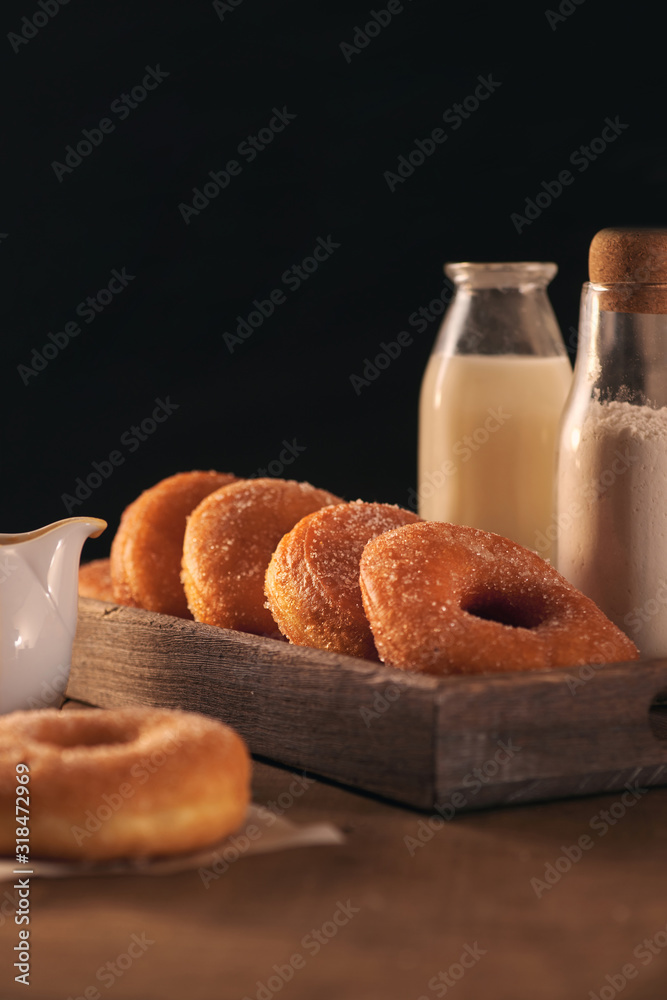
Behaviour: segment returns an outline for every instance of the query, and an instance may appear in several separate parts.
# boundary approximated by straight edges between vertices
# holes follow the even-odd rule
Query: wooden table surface
[[[452,995],[458,1000],[565,1000],[581,998],[661,1000],[667,996],[667,789],[603,796],[464,814],[429,825],[426,815],[318,781],[296,798],[288,791],[295,777],[289,770],[255,762],[254,801],[265,805],[284,793],[293,801],[284,815],[296,823],[328,820],[346,833],[342,846],[318,846],[241,858],[205,888],[197,871],[167,876],[35,879],[31,883],[32,978],[29,988],[13,983],[12,949],[18,938],[10,903],[0,916],[0,998],[29,997],[33,1000],[108,997],[130,1000],[271,1000],[419,1000]],[[572,862],[564,855],[582,838],[581,858]],[[3,903],[12,899],[11,883],[0,886]]]

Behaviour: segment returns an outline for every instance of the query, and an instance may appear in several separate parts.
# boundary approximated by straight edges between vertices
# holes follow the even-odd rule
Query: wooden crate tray
[[[658,703],[667,699],[667,660],[526,673],[437,678],[394,670],[371,662],[103,602],[82,598],[67,696],[101,707],[148,705],[198,710],[231,724],[245,737],[252,753],[423,809],[438,809],[445,817],[459,810],[624,789],[627,783],[644,787],[667,782],[667,710]]]

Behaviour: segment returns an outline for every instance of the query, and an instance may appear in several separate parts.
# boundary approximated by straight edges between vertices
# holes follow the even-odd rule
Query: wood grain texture
[[[459,961],[465,947],[478,945],[485,954],[447,992],[446,1000],[588,1000],[590,992],[609,997],[607,976],[617,976],[625,963],[634,963],[639,973],[618,995],[618,1000],[665,1000],[667,976],[667,949],[658,948],[647,965],[633,954],[642,941],[664,934],[667,919],[667,788],[649,791],[606,830],[595,822],[603,810],[618,812],[618,795],[470,812],[432,829],[429,817],[317,780],[295,799],[292,771],[254,762],[253,801],[269,808],[285,808],[284,817],[297,824],[331,822],[345,833],[346,843],[240,857],[206,885],[196,870],[157,877],[31,879],[31,943],[34,949],[30,989],[13,981],[17,935],[11,882],[0,887],[0,995],[3,1000],[65,1000],[84,996],[91,985],[107,1000],[254,1000],[269,994],[258,989],[298,952],[306,963],[273,997],[282,1000],[436,1000],[430,981]],[[133,933],[154,942],[108,990],[96,973],[127,952]],[[334,915],[339,901],[350,901],[359,912],[315,953],[303,944]],[[569,868],[562,846],[571,847],[586,833],[594,846]],[[563,874],[538,896],[531,879],[545,880],[545,867],[557,865]]]
[[[232,724],[246,739],[252,752],[423,809],[437,808],[444,814],[497,805],[623,789],[627,781],[647,785],[667,783],[667,729],[664,709],[650,706],[667,688],[667,661],[607,665],[580,669],[487,676],[435,678],[396,671],[374,663],[134,609],[81,598],[68,697],[103,707],[142,704],[199,710]]]

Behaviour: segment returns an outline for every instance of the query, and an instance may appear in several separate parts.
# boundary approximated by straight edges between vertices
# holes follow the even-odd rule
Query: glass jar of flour
[[[558,270],[555,263],[525,262],[517,263],[451,263],[444,270],[456,285],[456,294],[447,311],[423,379],[420,403],[418,495],[420,516],[430,520],[442,520],[495,532],[538,552],[545,558],[552,554],[549,529],[552,525],[557,428],[572,379],[572,370],[546,289]]]
[[[557,480],[557,568],[567,579],[586,594],[637,644],[643,657],[667,656],[667,230],[605,229],[592,240],[589,262],[590,281],[583,286],[578,348],[573,387],[561,425]]]

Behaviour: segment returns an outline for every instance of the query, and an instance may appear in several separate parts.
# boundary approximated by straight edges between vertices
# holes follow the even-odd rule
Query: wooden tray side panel
[[[251,752],[422,808],[431,808],[435,797],[435,680],[389,671],[378,664],[129,608],[81,599],[67,696],[102,707],[119,707],[133,704],[183,708],[210,714],[233,726],[245,737]]]
[[[667,782],[667,740],[659,736],[661,728],[653,708],[653,729],[649,713],[656,696],[667,689],[667,660],[644,663],[612,664],[587,668],[482,678],[451,684],[440,696],[437,736],[436,793],[438,805],[466,798],[466,809],[623,789],[627,783],[657,784]]]
[[[423,809],[434,810],[447,818],[469,809],[625,789],[626,784],[646,786],[667,782],[667,706],[655,707],[656,698],[667,691],[667,661],[605,665],[578,669],[488,676],[434,678],[392,670],[378,664],[125,607],[81,599],[68,696],[105,708],[139,703],[202,711],[231,724],[245,737],[252,752]]]

